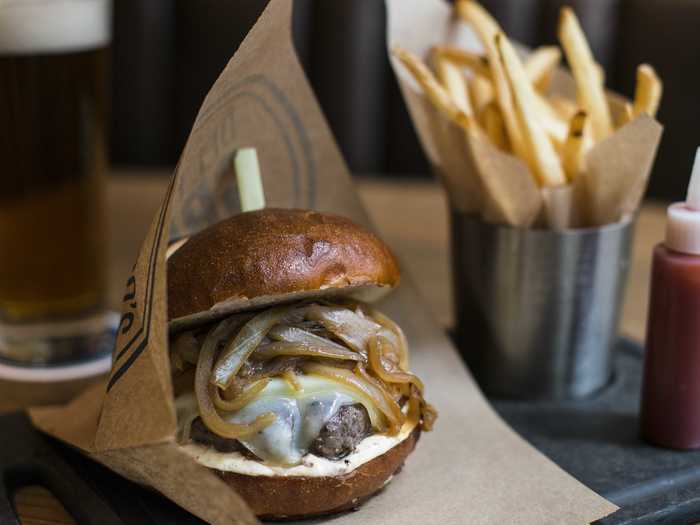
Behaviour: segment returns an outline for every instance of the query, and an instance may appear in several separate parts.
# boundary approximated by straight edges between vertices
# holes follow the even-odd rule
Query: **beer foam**
[[[0,0],[0,54],[32,54],[87,50],[102,47],[109,43],[111,36],[110,16],[111,12],[111,0]]]

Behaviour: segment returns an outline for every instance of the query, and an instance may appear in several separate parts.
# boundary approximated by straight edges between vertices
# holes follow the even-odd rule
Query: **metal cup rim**
[[[562,230],[555,230],[544,227],[534,227],[514,226],[488,222],[482,219],[478,214],[466,213],[452,209],[452,215],[478,223],[495,231],[512,232],[520,233],[523,235],[530,235],[572,238],[610,233],[626,229],[636,222],[637,218],[637,214],[633,214],[625,217],[619,221],[603,225],[579,228],[574,228]]]

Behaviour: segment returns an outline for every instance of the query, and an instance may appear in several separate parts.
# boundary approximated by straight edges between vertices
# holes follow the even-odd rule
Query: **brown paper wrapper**
[[[467,134],[459,127],[452,124],[430,104],[412,77],[396,59],[392,58],[392,65],[421,143],[432,165],[448,191],[451,206],[460,212],[478,214],[486,221],[519,227],[546,226],[557,229],[602,225],[625,219],[639,207],[644,194],[662,132],[662,126],[652,118],[641,116],[595,145],[587,155],[588,171],[586,192],[571,188],[563,191],[539,188],[527,167],[521,160],[496,148],[483,136]],[[426,59],[434,45],[448,43],[479,52],[482,48],[473,31],[453,15],[451,5],[441,0],[386,0],[388,11],[387,43],[390,50],[396,44]],[[568,72],[558,71],[552,82],[551,93],[575,100],[575,86]],[[614,118],[620,110],[622,98],[611,93],[609,99]]]
[[[290,33],[291,1],[272,0],[204,101],[161,208],[148,233],[125,290],[123,315],[108,384],[92,388],[66,407],[34,409],[30,414],[36,427],[68,443],[122,475],[158,491],[203,520],[218,525],[251,524],[257,521],[243,501],[215,475],[180,451],[174,440],[176,421],[168,357],[165,253],[169,243],[238,211],[238,198],[230,164],[234,150],[248,145],[258,148],[269,206],[304,207],[337,212],[367,225],[367,217],[353,188],[351,179],[294,53]],[[365,504],[359,512],[332,518],[333,524],[482,523],[587,523],[611,513],[617,508],[576,481],[514,434],[488,406],[441,329],[434,323],[405,275],[403,286],[380,307],[404,327],[411,345],[413,368],[426,382],[429,399],[441,410],[436,430],[425,435],[404,469],[386,490]]]

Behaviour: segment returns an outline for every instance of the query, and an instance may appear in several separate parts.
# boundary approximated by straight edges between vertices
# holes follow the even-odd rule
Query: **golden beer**
[[[0,3],[0,120],[4,130],[0,136],[0,357],[29,362],[38,360],[21,336],[35,337],[38,325],[43,338],[53,339],[51,327],[56,327],[56,333],[66,335],[66,324],[103,312],[105,300],[103,186],[106,163],[107,95],[106,76],[109,35],[109,3],[105,0],[43,0]],[[39,362],[52,361],[52,356],[44,349]]]

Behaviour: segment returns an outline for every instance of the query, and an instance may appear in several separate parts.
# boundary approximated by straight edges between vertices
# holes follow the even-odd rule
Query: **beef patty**
[[[371,433],[371,425],[366,408],[361,404],[354,404],[341,407],[338,411],[326,424],[321,430],[318,437],[312,441],[309,450],[312,454],[334,460],[340,459],[350,454],[362,440]]]
[[[366,408],[361,404],[354,404],[341,407],[338,411],[324,426],[317,437],[312,442],[308,451],[312,454],[332,460],[339,460],[353,452],[358,444],[371,433],[371,423]],[[201,418],[196,418],[192,424],[190,438],[195,442],[213,447],[217,451],[225,453],[240,452],[249,458],[260,460],[237,440],[224,438],[213,433],[206,427]]]

